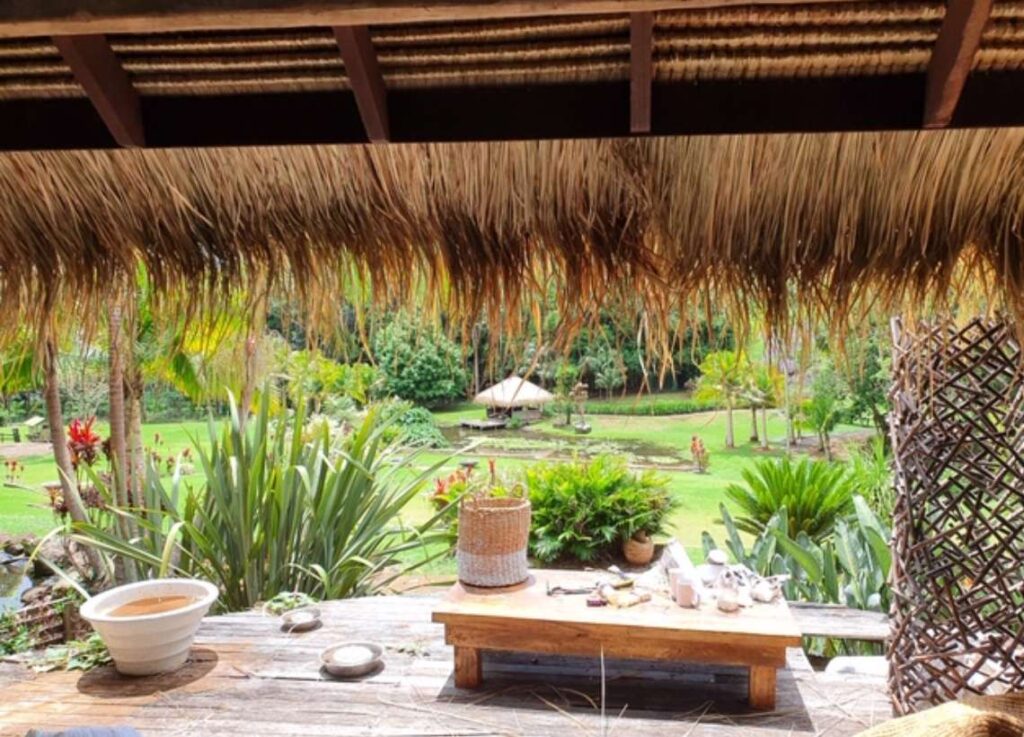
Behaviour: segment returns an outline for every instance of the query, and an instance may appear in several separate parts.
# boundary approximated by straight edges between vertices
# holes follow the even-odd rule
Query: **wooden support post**
[[[923,124],[925,128],[941,128],[949,125],[970,71],[992,8],[992,0],[948,0],[944,18],[927,70],[926,94]]]
[[[139,98],[126,72],[103,35],[83,35],[79,36],[53,36],[52,40],[117,143],[125,147],[142,147],[145,143],[143,123]]]
[[[375,51],[366,26],[340,26],[333,29],[344,62],[346,73],[352,90],[369,140],[373,142],[387,141],[390,137],[388,112],[386,101],[386,91]]]
[[[651,114],[653,71],[653,36],[654,16],[652,12],[631,13],[630,20],[631,77],[630,86],[630,128],[632,133],[648,133],[651,129]]]
[[[776,701],[776,685],[777,669],[773,666],[754,665],[749,667],[749,704],[751,708],[759,710],[770,711],[775,709]]]
[[[470,689],[478,688],[482,682],[482,659],[480,650],[476,648],[460,646],[454,646],[454,680],[457,688]]]

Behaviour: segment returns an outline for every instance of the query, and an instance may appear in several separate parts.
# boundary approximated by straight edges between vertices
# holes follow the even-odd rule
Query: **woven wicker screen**
[[[958,697],[963,692],[994,693],[1024,690],[1024,416],[1020,347],[1007,323],[977,319],[964,327],[949,323],[925,324],[909,329],[895,321],[891,432],[893,442],[897,497],[893,529],[893,597],[892,636],[889,647],[890,689],[895,710],[901,714]]]

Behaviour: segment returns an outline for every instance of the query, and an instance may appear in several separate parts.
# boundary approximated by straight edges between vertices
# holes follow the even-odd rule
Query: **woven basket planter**
[[[479,587],[500,587],[518,585],[528,578],[527,548],[531,521],[531,508],[528,500],[520,498],[500,498],[472,497],[463,501],[459,509],[457,556],[458,575],[460,582]]]

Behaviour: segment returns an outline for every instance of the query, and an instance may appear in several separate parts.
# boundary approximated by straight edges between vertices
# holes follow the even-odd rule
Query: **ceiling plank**
[[[653,67],[653,36],[654,14],[650,12],[632,13],[630,19],[631,76],[630,81],[630,128],[632,133],[649,133],[651,129],[651,118]]]
[[[376,55],[367,26],[337,27],[333,29],[343,60],[347,76],[357,104],[368,138],[372,142],[386,142],[390,138],[386,91]]]
[[[54,35],[170,32],[196,30],[351,26],[567,15],[606,14],[752,6],[774,6],[848,3],[862,0],[471,0],[291,0],[220,0],[216,3],[186,0],[6,0],[0,4],[0,38]]]
[[[52,40],[116,142],[123,147],[141,147],[145,145],[144,129],[139,96],[104,35],[85,35],[81,36],[54,36]]]
[[[923,124],[925,128],[940,128],[949,126],[970,71],[992,8],[993,0],[948,0],[943,22],[928,66]]]

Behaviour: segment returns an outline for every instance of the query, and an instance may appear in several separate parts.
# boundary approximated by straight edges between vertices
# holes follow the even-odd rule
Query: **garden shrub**
[[[536,465],[525,470],[524,479],[532,506],[531,554],[541,562],[549,562],[562,558],[590,561],[609,555],[620,542],[641,531],[650,534],[661,533],[667,516],[675,505],[667,487],[667,479],[649,471],[632,473],[623,459],[610,456],[600,456],[594,459]]]
[[[397,442],[403,445],[417,447],[444,448],[450,445],[438,426],[432,412],[422,407],[411,407],[397,417]]]
[[[374,353],[381,373],[384,393],[428,407],[437,406],[464,398],[469,379],[459,347],[440,331],[416,328],[408,319],[399,319],[390,323],[375,336]]]
[[[774,516],[784,509],[788,520],[788,528],[793,534],[804,533],[812,540],[819,541],[831,535],[836,520],[853,511],[853,487],[844,467],[826,462],[803,459],[794,463],[788,456],[778,459],[764,459],[741,471],[745,485],[731,484],[725,491],[726,495],[738,508],[740,512],[736,519],[737,528],[752,534],[760,533]]]

